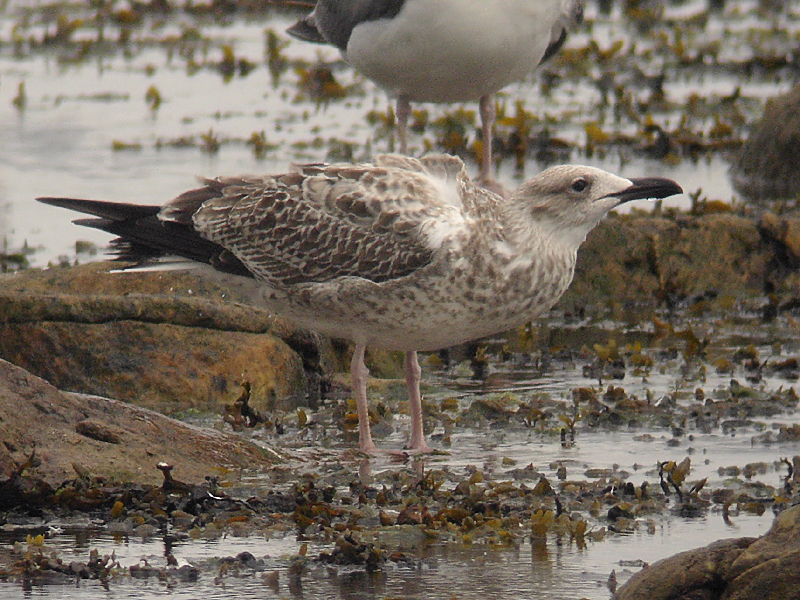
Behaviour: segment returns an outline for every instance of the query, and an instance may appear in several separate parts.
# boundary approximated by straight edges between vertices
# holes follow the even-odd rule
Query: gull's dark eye
[[[572,191],[580,193],[584,191],[588,185],[588,182],[583,178],[576,178],[572,183],[571,187]]]

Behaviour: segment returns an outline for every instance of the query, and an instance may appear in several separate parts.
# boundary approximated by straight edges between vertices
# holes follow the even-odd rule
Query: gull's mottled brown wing
[[[429,264],[442,241],[465,224],[460,204],[466,176],[459,159],[420,160],[386,156],[378,158],[375,165],[306,165],[289,174],[261,179],[220,179],[207,182],[206,187],[188,192],[163,208],[160,219],[188,224],[189,218],[198,234],[228,250],[258,278],[276,286],[326,282],[342,277],[358,277],[378,283],[406,276]]]

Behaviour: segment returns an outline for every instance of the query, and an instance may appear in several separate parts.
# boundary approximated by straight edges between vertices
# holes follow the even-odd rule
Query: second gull
[[[407,134],[412,102],[444,103],[478,101],[482,124],[482,153],[480,181],[485,185],[495,185],[492,175],[492,146],[495,115],[494,93],[514,82],[521,80],[561,47],[568,33],[582,18],[583,0],[317,0],[314,10],[288,30],[293,36],[309,41],[337,46],[346,61],[397,99],[396,111],[401,154],[407,153]]]

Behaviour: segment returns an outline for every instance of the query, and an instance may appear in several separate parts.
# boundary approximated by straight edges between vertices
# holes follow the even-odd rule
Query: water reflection
[[[80,586],[31,586],[27,596],[90,599],[107,598],[109,593],[120,598],[156,598],[168,595],[173,598],[274,598],[368,600],[398,596],[410,600],[445,599],[484,600],[488,597],[546,599],[554,598],[608,600],[608,578],[614,569],[621,584],[645,563],[725,537],[759,536],[772,524],[771,514],[756,516],[743,513],[732,517],[732,526],[726,525],[718,512],[694,519],[656,518],[652,527],[642,527],[624,535],[607,535],[604,540],[580,545],[566,537],[550,534],[545,537],[531,536],[529,526],[523,526],[516,541],[498,548],[484,544],[437,543],[434,539],[409,552],[411,560],[389,564],[377,571],[303,561],[306,567],[297,570],[296,557],[303,542],[292,536],[267,540],[255,533],[247,537],[223,537],[213,540],[176,541],[169,533],[146,539],[133,536],[111,536],[96,528],[71,529],[66,525],[63,532],[47,538],[45,549],[59,553],[66,560],[87,561],[90,549],[97,549],[101,556],[114,552],[123,568],[139,564],[143,557],[153,566],[166,565],[166,556],[171,553],[180,565],[191,563],[202,569],[198,582],[162,581],[117,577],[110,579],[108,592],[99,581],[82,581]],[[222,557],[234,557],[243,552],[251,553],[262,562],[258,570],[241,569],[237,577],[231,572],[215,579]],[[9,550],[14,541],[23,541],[29,531],[0,534],[0,564],[10,564]],[[0,583],[0,598],[21,590],[17,583]],[[309,559],[329,547],[311,542],[308,551]]]

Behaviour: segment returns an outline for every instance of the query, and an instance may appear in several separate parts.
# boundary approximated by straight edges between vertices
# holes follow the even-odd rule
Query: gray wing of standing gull
[[[206,187],[190,191],[164,206],[159,216],[160,220],[192,226],[199,235],[232,253],[256,278],[278,287],[330,281],[344,277],[356,277],[379,283],[408,275],[430,263],[437,248],[426,230],[440,221],[458,223],[461,212],[441,198],[441,192],[428,175],[444,178],[456,189],[466,178],[462,161],[378,157],[375,165],[304,165],[297,172],[263,179],[219,179],[207,182]]]
[[[567,38],[567,29],[562,29],[560,35],[555,41],[550,43],[541,59],[538,64],[540,65],[544,63],[554,56],[563,46]]]
[[[319,0],[313,12],[290,27],[287,32],[300,39],[312,42],[333,44],[342,51],[346,50],[353,29],[360,23],[382,19],[390,19],[395,17],[403,7],[405,0]]]
[[[551,34],[551,40],[538,64],[540,65],[552,58],[563,46],[568,36],[568,32],[581,23],[583,19],[584,0],[566,0],[564,7],[564,11],[553,27]]]

